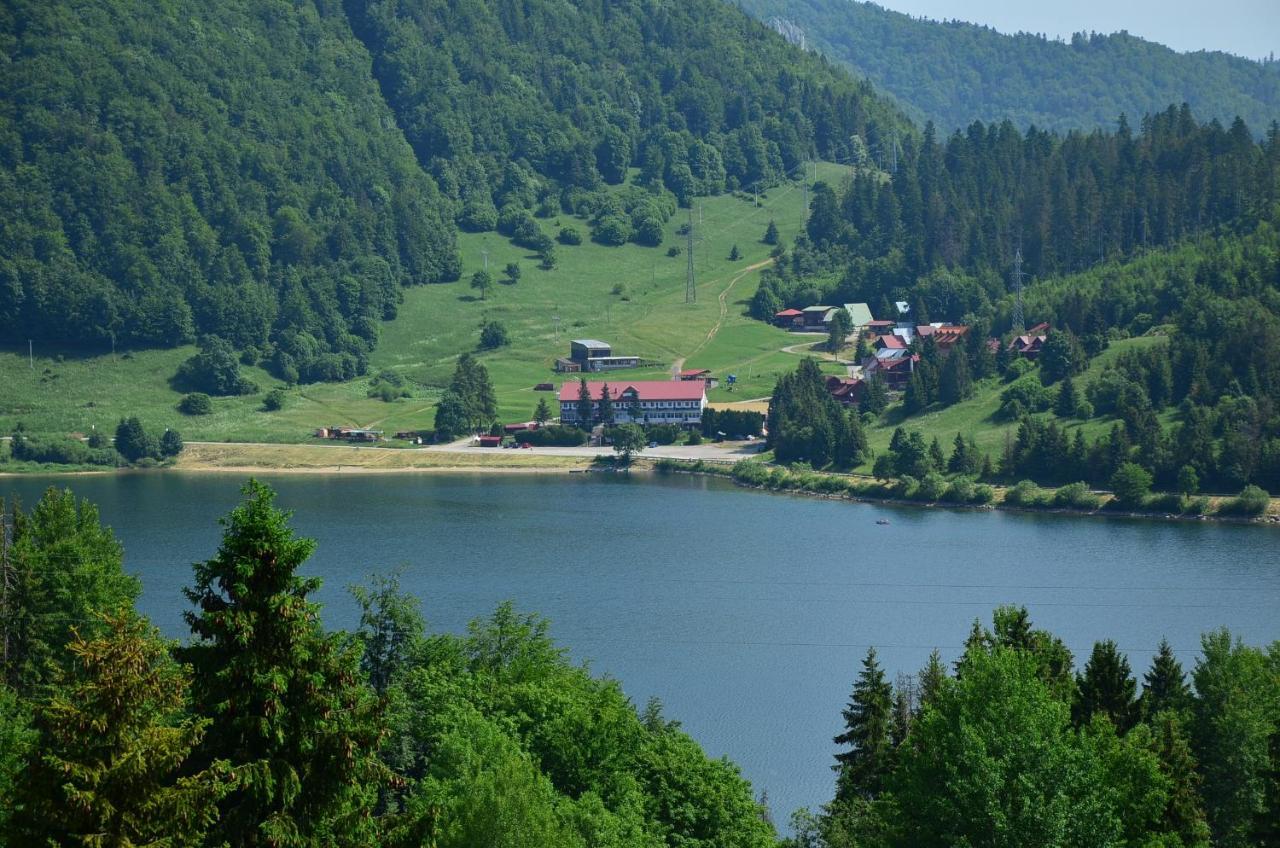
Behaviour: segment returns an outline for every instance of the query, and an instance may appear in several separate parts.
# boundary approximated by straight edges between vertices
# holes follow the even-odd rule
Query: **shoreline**
[[[401,474],[500,474],[504,475],[614,473],[613,469],[596,466],[596,456],[517,452],[498,449],[485,453],[476,450],[409,450],[330,445],[192,442],[175,462],[154,468],[76,469],[0,471],[0,479],[39,476],[73,477],[155,473],[212,474],[246,476],[351,476]],[[997,502],[982,504],[921,501],[844,492],[820,492],[797,487],[774,488],[735,480],[729,458],[710,461],[724,468],[707,468],[708,462],[641,455],[633,459],[632,470],[647,474],[677,474],[721,478],[749,490],[889,506],[957,510],[974,512],[999,510],[1012,513],[1267,526],[1280,526],[1280,499],[1272,499],[1272,506],[1260,517],[1207,514],[1196,515],[1107,509],[1085,510],[1059,506],[1040,508]],[[1002,496],[1005,487],[996,487]]]

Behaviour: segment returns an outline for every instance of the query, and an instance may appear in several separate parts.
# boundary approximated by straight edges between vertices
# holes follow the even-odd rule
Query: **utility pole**
[[[10,530],[5,502],[0,498],[0,665],[6,669],[12,668],[10,661],[10,629],[11,611],[10,607],[12,596],[15,591],[12,563],[10,557]]]
[[[482,257],[483,261],[483,269],[487,272],[489,252],[487,245],[481,248]]]
[[[1013,275],[1013,288],[1015,296],[1015,301],[1012,319],[1015,332],[1021,333],[1025,328],[1025,320],[1022,295],[1023,289],[1022,255],[1019,247],[1015,252]]]
[[[554,323],[555,331],[555,340],[558,345],[560,336],[560,315],[553,315],[552,319]]]
[[[703,222],[703,205],[700,200],[698,203],[698,223],[700,226]]]
[[[686,244],[687,260],[686,285],[686,304],[696,303],[696,290],[694,272],[694,235],[692,209],[690,209],[688,219]]]
[[[807,195],[808,187],[807,183],[802,183],[802,196],[801,219],[801,227],[805,225],[807,219],[808,205],[808,199]]]
[[[33,346],[33,341],[29,338],[29,362],[30,370],[34,373]]]

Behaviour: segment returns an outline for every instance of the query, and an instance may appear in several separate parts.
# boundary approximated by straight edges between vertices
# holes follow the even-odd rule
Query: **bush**
[[[1024,358],[1017,358],[1012,361],[1005,371],[1004,375],[1006,382],[1014,382],[1034,370],[1035,366],[1028,360]]]
[[[1034,508],[1040,508],[1046,506],[1050,501],[1049,496],[1040,489],[1033,481],[1025,480],[1019,482],[1014,486],[1006,491],[1003,503],[1007,505]]]
[[[505,325],[495,320],[485,320],[481,326],[479,347],[483,350],[492,350],[509,344],[509,337]]]
[[[1126,462],[1119,467],[1112,477],[1110,483],[1111,488],[1119,505],[1132,507],[1141,506],[1149,493],[1152,482],[1152,475],[1141,466],[1131,462]]]
[[[379,398],[387,403],[402,398],[412,397],[412,392],[404,377],[398,373],[390,370],[385,370],[380,372],[371,380],[367,394],[369,398]]]
[[[1047,410],[1054,404],[1055,392],[1041,383],[1039,379],[1030,374],[1020,378],[1007,387],[1001,394],[1002,405],[999,414],[1007,420],[1019,417],[1022,412],[1039,412]]]
[[[570,447],[579,446],[587,442],[587,434],[579,428],[554,425],[518,434],[515,438],[517,442],[530,444],[536,446],[553,446]]]
[[[976,487],[972,479],[967,477],[961,476],[951,483],[941,497],[942,500],[953,503],[968,503],[972,501]]]
[[[562,245],[571,246],[581,245],[582,241],[582,235],[577,229],[570,227],[564,227],[558,232],[557,239]]]
[[[179,385],[192,390],[219,396],[252,394],[257,391],[257,385],[240,374],[240,363],[235,351],[230,343],[216,336],[209,336],[202,341],[200,352],[179,365],[175,380]]]
[[[264,411],[278,411],[283,408],[286,397],[284,390],[278,387],[271,389],[264,397],[263,402],[263,407]]]
[[[700,445],[703,441],[703,435],[698,431],[695,430],[688,433],[686,439],[686,444],[691,445]]]
[[[897,481],[892,490],[897,497],[908,499],[914,499],[918,490],[920,485],[916,478],[909,475],[902,475]]]
[[[1270,503],[1270,494],[1256,485],[1249,485],[1244,488],[1238,496],[1222,503],[1217,510],[1220,515],[1230,515],[1256,517],[1265,513]]]
[[[1085,482],[1075,482],[1059,488],[1053,495],[1053,502],[1054,506],[1091,511],[1098,509],[1101,503],[1100,497],[1092,493]]]
[[[914,496],[918,499],[929,502],[939,501],[948,488],[944,477],[936,471],[931,471],[922,478]]]
[[[661,445],[670,445],[675,443],[683,432],[679,426],[672,424],[656,424],[646,427],[644,431],[647,440],[655,442]]]
[[[1187,499],[1182,493],[1172,492],[1155,495],[1146,500],[1143,508],[1156,512],[1181,514],[1185,511],[1187,504]]]
[[[975,486],[971,502],[975,504],[989,504],[993,502],[995,498],[995,491],[993,487],[987,484],[980,484]]]
[[[1185,508],[1184,513],[1191,515],[1207,515],[1211,510],[1211,503],[1209,498],[1201,496],[1189,500]]]
[[[47,464],[90,465],[113,466],[118,464],[119,457],[115,450],[107,448],[92,448],[79,440],[58,436],[41,437],[20,433],[15,433],[10,444],[10,454],[16,460]]]
[[[607,215],[596,224],[592,232],[592,239],[600,244],[608,246],[620,246],[625,244],[630,240],[632,233],[629,221],[617,215]]]
[[[673,258],[681,255],[682,251],[681,247],[673,245],[668,248],[666,252],[666,255]]]
[[[212,413],[212,400],[208,394],[201,392],[194,392],[184,396],[179,403],[177,408],[183,414],[192,416],[205,415]]]

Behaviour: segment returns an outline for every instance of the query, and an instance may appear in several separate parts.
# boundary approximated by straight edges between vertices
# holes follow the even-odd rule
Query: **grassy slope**
[[[1016,436],[1017,423],[997,420],[993,417],[1001,405],[1000,394],[1008,384],[993,378],[978,384],[973,397],[950,407],[938,409],[904,420],[891,408],[884,423],[870,429],[868,433],[870,444],[876,453],[887,450],[894,428],[900,425],[909,430],[920,430],[928,442],[936,436],[949,456],[956,432],[973,438],[980,449],[997,461],[1002,454],[1006,433],[1010,439]],[[1154,338],[1136,338],[1113,343],[1091,363],[1091,367],[1075,379],[1080,395],[1100,372],[1103,365],[1115,359],[1123,351],[1151,345],[1159,341]],[[1111,429],[1114,418],[1095,418],[1086,422],[1072,421],[1064,425],[1068,435],[1073,438],[1077,430],[1083,430],[1086,439],[1091,441]],[[870,462],[860,470],[870,470]],[[1043,417],[1052,417],[1046,412]]]
[[[289,442],[305,439],[314,426],[333,423],[372,425],[389,430],[431,427],[434,405],[459,353],[475,347],[479,322],[487,316],[505,322],[512,336],[511,346],[482,356],[495,381],[503,419],[527,420],[537,402],[534,383],[557,380],[550,367],[554,358],[567,352],[569,337],[597,337],[613,342],[615,350],[666,363],[658,370],[617,372],[616,379],[665,378],[675,360],[740,376],[738,390],[716,389],[713,399],[732,400],[768,395],[777,374],[794,366],[797,357],[779,348],[805,340],[745,318],[745,301],[755,292],[757,273],[743,270],[768,259],[768,247],[758,242],[770,218],[775,220],[784,239],[790,242],[801,225],[802,190],[798,183],[773,188],[756,209],[750,201],[730,196],[702,199],[701,241],[695,246],[698,303],[684,304],[686,256],[667,257],[666,247],[684,242],[675,232],[685,218],[684,211],[670,222],[663,247],[558,246],[559,267],[550,272],[538,270],[535,258],[496,234],[460,236],[464,281],[409,290],[398,318],[385,326],[382,340],[372,359],[373,370],[394,368],[418,384],[414,397],[390,404],[366,398],[367,380],[295,388],[284,410],[274,413],[260,412],[261,396],[216,399],[214,415],[189,419],[174,409],[180,397],[167,380],[193,349],[139,351],[117,357],[38,348],[34,373],[28,366],[25,348],[0,350],[0,432],[7,433],[21,420],[31,431],[49,433],[89,432],[91,427],[112,428],[121,416],[137,414],[149,426],[179,428],[187,439]],[[524,275],[516,286],[496,285],[485,302],[478,300],[466,281],[481,264],[485,247],[495,276],[508,261],[519,262]],[[556,219],[587,234],[586,222],[566,216],[541,223],[554,234]],[[846,169],[820,164],[818,177],[835,183]],[[257,368],[247,370],[265,391],[279,382]],[[726,257],[736,243],[742,258],[730,264]],[[619,282],[627,288],[625,298],[611,293]],[[561,316],[558,342],[552,315]]]

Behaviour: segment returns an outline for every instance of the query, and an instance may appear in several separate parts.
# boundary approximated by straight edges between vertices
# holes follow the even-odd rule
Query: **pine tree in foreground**
[[[296,537],[288,525],[289,515],[274,507],[275,492],[252,479],[243,490],[246,498],[222,522],[226,531],[215,558],[195,565],[195,584],[185,594],[198,609],[185,615],[197,640],[179,654],[194,667],[193,700],[198,713],[213,720],[199,753],[204,762],[227,760],[238,775],[237,786],[222,802],[219,836],[235,846],[373,845],[371,811],[383,772],[376,755],[382,731],[378,703],[361,678],[359,648],[321,629],[318,605],[307,599],[321,582],[295,573],[315,549],[314,541]]]
[[[854,685],[848,706],[842,712],[845,723],[845,731],[833,739],[836,744],[851,748],[836,755],[838,776],[835,800],[837,804],[858,799],[874,799],[882,789],[884,777],[888,773],[892,754],[891,734],[893,703],[892,688],[877,661],[875,649],[871,647],[863,661],[863,669]]]
[[[199,844],[216,819],[218,802],[231,787],[224,762],[194,771],[187,766],[194,748],[204,739],[210,720],[184,715],[189,673],[170,658],[168,647],[146,621],[124,611],[103,616],[104,635],[87,641],[76,632],[67,648],[75,658],[74,671],[53,696],[36,708],[35,723],[41,737],[22,784],[10,844],[110,846],[186,846]]]

